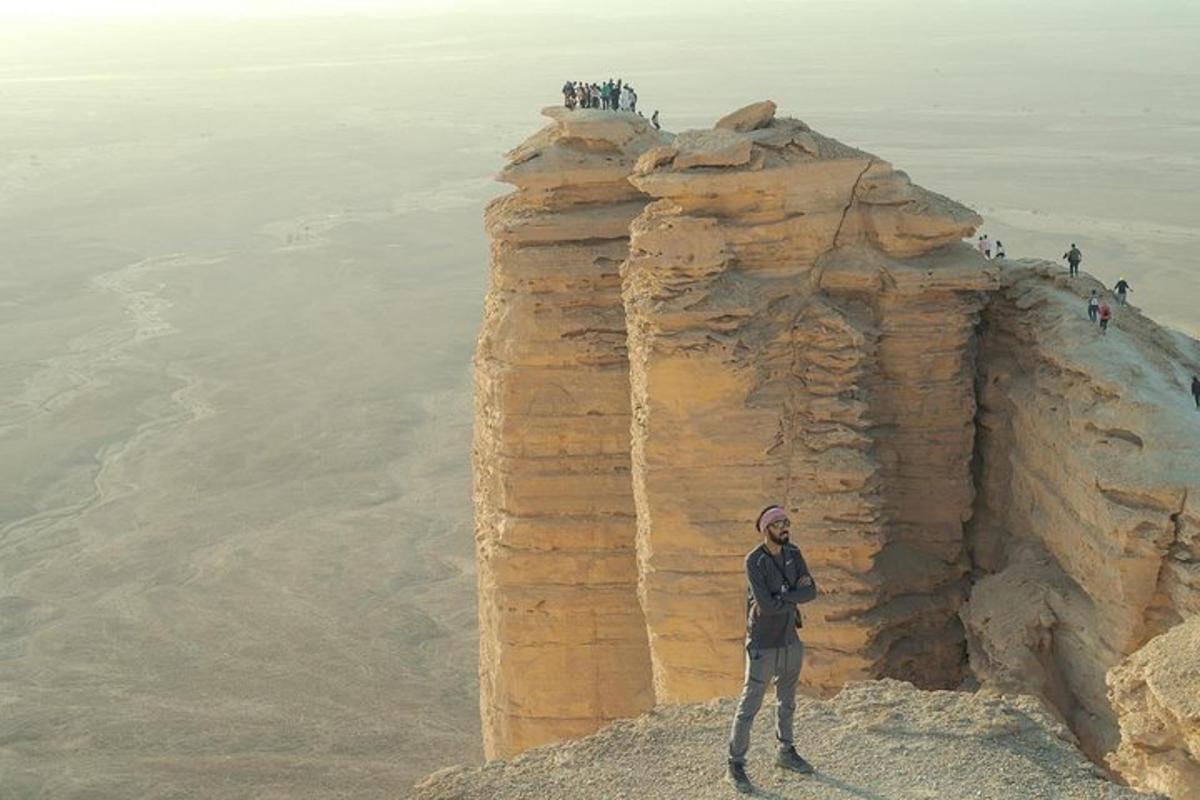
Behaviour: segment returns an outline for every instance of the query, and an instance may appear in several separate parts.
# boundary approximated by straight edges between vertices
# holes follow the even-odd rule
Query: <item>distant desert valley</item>
[[[806,716],[841,734],[878,724],[871,703],[912,721],[917,750],[948,735],[1007,737],[1047,754],[1039,770],[1098,771],[1063,796],[1095,796],[1107,773],[1185,798],[1197,720],[1186,657],[1196,651],[1197,447],[1200,423],[1185,381],[1200,368],[1198,183],[1195,24],[1186,11],[1013,5],[989,20],[948,2],[892,22],[860,24],[885,4],[760,5],[748,15],[703,2],[687,15],[614,6],[611,37],[570,36],[591,20],[550,11],[429,13],[383,18],[150,21],[0,29],[0,657],[0,796],[19,798],[329,798],[448,797],[582,794],[578,784],[545,785],[519,764],[476,776],[483,759],[583,735],[661,704],[675,709],[537,757],[583,764],[634,739],[686,759],[703,758],[707,739],[663,740],[664,720],[717,736],[723,707],[702,704],[738,692],[741,589],[727,564],[755,543],[740,521],[774,498],[792,504],[817,576],[831,591],[809,620]],[[541,116],[565,80],[613,74],[637,84],[640,110],[661,112],[662,132],[642,121]],[[953,696],[928,705],[891,683],[829,701],[845,680],[899,678],[931,690],[976,685],[1041,697],[1045,711]],[[1085,298],[1125,277],[1134,289],[1104,339],[1086,319]],[[593,409],[528,377],[570,361]],[[722,115],[769,97],[772,113],[713,134]],[[984,260],[968,246],[980,232],[1006,243],[1007,267]],[[770,183],[772,173],[810,169],[813,197]],[[1060,255],[1078,241],[1084,274],[1071,283]],[[638,764],[614,762],[611,786],[627,792]],[[833,772],[828,797],[854,796],[849,775]],[[548,599],[565,617],[514,613]]]

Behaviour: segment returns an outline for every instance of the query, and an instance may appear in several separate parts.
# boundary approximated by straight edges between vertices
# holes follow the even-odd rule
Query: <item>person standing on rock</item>
[[[1091,295],[1087,304],[1087,311],[1090,322],[1094,324],[1097,322],[1098,316],[1098,311],[1100,303],[1096,290],[1092,290]]]
[[[1193,376],[1191,384],[1191,390],[1197,409],[1200,410],[1200,376]]]
[[[744,770],[753,721],[761,706],[768,683],[775,680],[777,756],[775,765],[803,774],[811,774],[814,768],[795,751],[793,733],[796,688],[803,659],[803,646],[796,632],[802,622],[796,605],[813,600],[818,592],[799,549],[790,543],[790,521],[784,508],[773,504],[762,511],[755,525],[764,541],[746,556],[745,567],[747,582],[747,619],[745,680],[730,734],[726,779],[740,792],[748,793],[754,790]]]
[[[1075,243],[1072,243],[1070,249],[1062,257],[1068,261],[1070,276],[1077,276],[1079,269],[1079,265],[1082,259],[1081,251],[1077,247]]]
[[[626,112],[632,111],[630,106],[632,93],[628,86],[624,86],[620,93],[618,103],[619,110]]]
[[[1122,277],[1114,286],[1114,288],[1119,305],[1123,306],[1127,304],[1126,293],[1132,290],[1132,288],[1128,282]]]
[[[1101,334],[1106,335],[1108,324],[1111,317],[1111,310],[1107,303],[1102,300],[1099,305],[1098,314]]]
[[[1002,241],[996,240],[995,244],[994,259],[1002,259],[1006,257],[1006,252]]]
[[[978,251],[986,258],[991,259],[991,243],[986,234],[981,236],[978,238],[977,247]]]
[[[656,109],[653,113],[650,119],[651,123],[656,130],[660,130],[661,126],[659,120],[659,110]]]

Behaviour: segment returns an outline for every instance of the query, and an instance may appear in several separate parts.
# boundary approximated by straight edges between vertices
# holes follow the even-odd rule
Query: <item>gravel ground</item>
[[[1073,746],[1070,733],[1045,713],[1033,698],[950,692],[923,692],[905,683],[887,680],[852,685],[830,701],[800,698],[796,714],[797,748],[818,770],[809,778],[785,773],[772,765],[773,708],[766,705],[759,715],[747,767],[759,797],[785,800],[819,798],[868,800],[1002,798],[1149,798],[1111,782]],[[726,698],[702,704],[666,707],[637,719],[619,722],[589,738],[530,751],[506,762],[493,762],[481,768],[452,767],[433,774],[413,789],[412,800],[568,799],[677,798],[704,800],[739,796],[723,782],[725,740],[735,701]]]

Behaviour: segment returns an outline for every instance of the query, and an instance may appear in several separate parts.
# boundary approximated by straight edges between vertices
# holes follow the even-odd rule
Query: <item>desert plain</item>
[[[384,17],[153,21],[0,27],[0,701],[0,794],[17,798],[393,798],[429,771],[481,759],[470,477],[471,355],[488,276],[482,207],[505,189],[491,181],[504,152],[536,129],[565,79],[625,77],[670,131],[707,126],[727,111],[766,96],[818,129],[891,160],[923,185],[973,207],[1011,255],[1056,259],[1074,241],[1085,251],[1083,269],[1110,285],[1123,275],[1133,286],[1132,302],[1161,322],[1198,336],[1200,179],[1197,20],[1183,5],[1013,4],[981,14],[978,6],[936,2],[896,21],[882,2],[699,6],[683,12],[621,6],[569,16],[546,6],[505,13],[493,7]]]

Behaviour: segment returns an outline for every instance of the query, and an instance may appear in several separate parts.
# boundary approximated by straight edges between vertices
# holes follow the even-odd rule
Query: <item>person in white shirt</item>
[[[994,256],[995,259],[1005,258],[1006,252],[1004,247],[1001,241],[997,240],[995,243]]]
[[[981,235],[978,240],[977,245],[978,251],[986,258],[991,259],[991,254],[992,244],[986,235]]]
[[[619,110],[624,111],[630,111],[631,93],[627,85],[621,91],[618,102]]]

